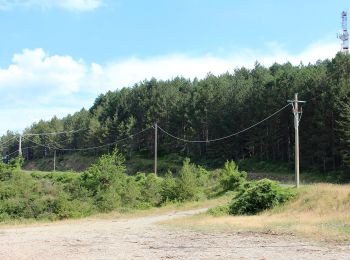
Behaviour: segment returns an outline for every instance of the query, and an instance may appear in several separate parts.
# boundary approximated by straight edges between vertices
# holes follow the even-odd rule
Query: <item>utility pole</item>
[[[53,166],[53,170],[55,173],[56,165],[56,150],[54,150],[54,155]]]
[[[19,140],[19,155],[21,158],[22,154],[22,136],[20,133]]]
[[[294,100],[288,100],[288,102],[292,104],[293,108],[294,119],[295,137],[295,176],[296,188],[299,188],[299,172],[300,174],[299,165],[299,126],[302,110],[299,111],[299,103],[305,103],[305,101],[302,101],[298,100],[298,95],[299,94],[295,93]]]
[[[156,122],[154,126],[155,130],[155,136],[154,155],[155,156],[154,159],[154,172],[156,176],[157,174],[157,133],[158,127]]]

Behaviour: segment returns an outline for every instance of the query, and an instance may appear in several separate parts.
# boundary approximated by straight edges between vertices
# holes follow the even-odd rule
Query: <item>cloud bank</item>
[[[0,0],[0,10],[9,10],[14,8],[23,7],[37,7],[43,9],[58,8],[65,9],[71,11],[77,11],[82,12],[87,11],[91,11],[101,6],[102,4],[102,0]]]
[[[20,130],[34,122],[43,119],[48,119],[55,115],[61,117],[85,107],[90,107],[98,94],[108,91],[126,87],[147,79],[155,78],[165,80],[180,76],[187,78],[204,78],[210,71],[213,75],[218,75],[242,66],[252,68],[257,61],[266,66],[271,66],[274,62],[281,63],[290,62],[294,65],[313,63],[320,59],[333,58],[339,48],[339,44],[335,42],[319,42],[311,45],[299,54],[293,55],[289,53],[276,43],[271,43],[265,51],[259,51],[247,49],[232,53],[223,58],[209,53],[201,56],[193,56],[182,54],[174,54],[144,59],[134,57],[105,64],[90,63],[67,56],[55,55],[50,55],[42,49],[25,49],[20,53],[14,54],[11,64],[6,68],[0,68],[0,93],[2,100],[0,107],[0,116],[2,120],[0,127],[0,135],[7,130]]]

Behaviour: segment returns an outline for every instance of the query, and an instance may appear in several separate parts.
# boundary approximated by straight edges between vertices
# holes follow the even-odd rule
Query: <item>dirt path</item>
[[[184,212],[170,213],[158,216],[152,216],[129,219],[82,220],[71,223],[62,223],[14,228],[0,228],[0,259],[141,259],[261,259],[308,259],[350,259],[350,246],[334,247],[329,247],[303,242],[294,237],[279,236],[258,234],[211,233],[173,229],[157,224],[157,222],[177,217],[195,214],[202,210],[193,210]]]

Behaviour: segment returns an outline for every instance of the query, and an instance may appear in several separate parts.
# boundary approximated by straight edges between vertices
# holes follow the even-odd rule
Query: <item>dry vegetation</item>
[[[209,230],[213,229],[234,232],[242,231],[263,232],[282,234],[293,234],[320,241],[333,242],[345,242],[350,241],[350,185],[315,184],[303,187],[296,198],[285,205],[255,216],[230,216],[214,217],[207,214],[203,214],[186,218],[172,220],[164,223],[181,227],[204,230]]]

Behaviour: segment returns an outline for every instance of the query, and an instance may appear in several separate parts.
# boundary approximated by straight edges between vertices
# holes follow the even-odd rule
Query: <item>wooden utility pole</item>
[[[155,129],[155,137],[154,150],[155,148],[154,153],[154,172],[156,176],[157,174],[157,133],[158,127],[156,122],[154,127]]]
[[[294,118],[295,136],[295,175],[296,187],[299,188],[299,175],[300,171],[299,166],[299,119],[298,100],[298,95],[299,94],[295,93],[294,104]]]
[[[295,135],[295,179],[296,187],[299,188],[299,184],[300,180],[299,176],[300,172],[299,165],[299,126],[301,110],[299,110],[299,103],[305,103],[305,101],[302,101],[298,100],[298,95],[299,94],[295,93],[294,100],[289,100],[288,102],[292,104],[293,108],[294,121]]]
[[[19,151],[18,149],[19,153],[20,158],[22,155],[22,135],[20,135],[19,138]]]
[[[53,170],[55,173],[56,165],[56,150],[54,150],[54,155],[53,166]]]

